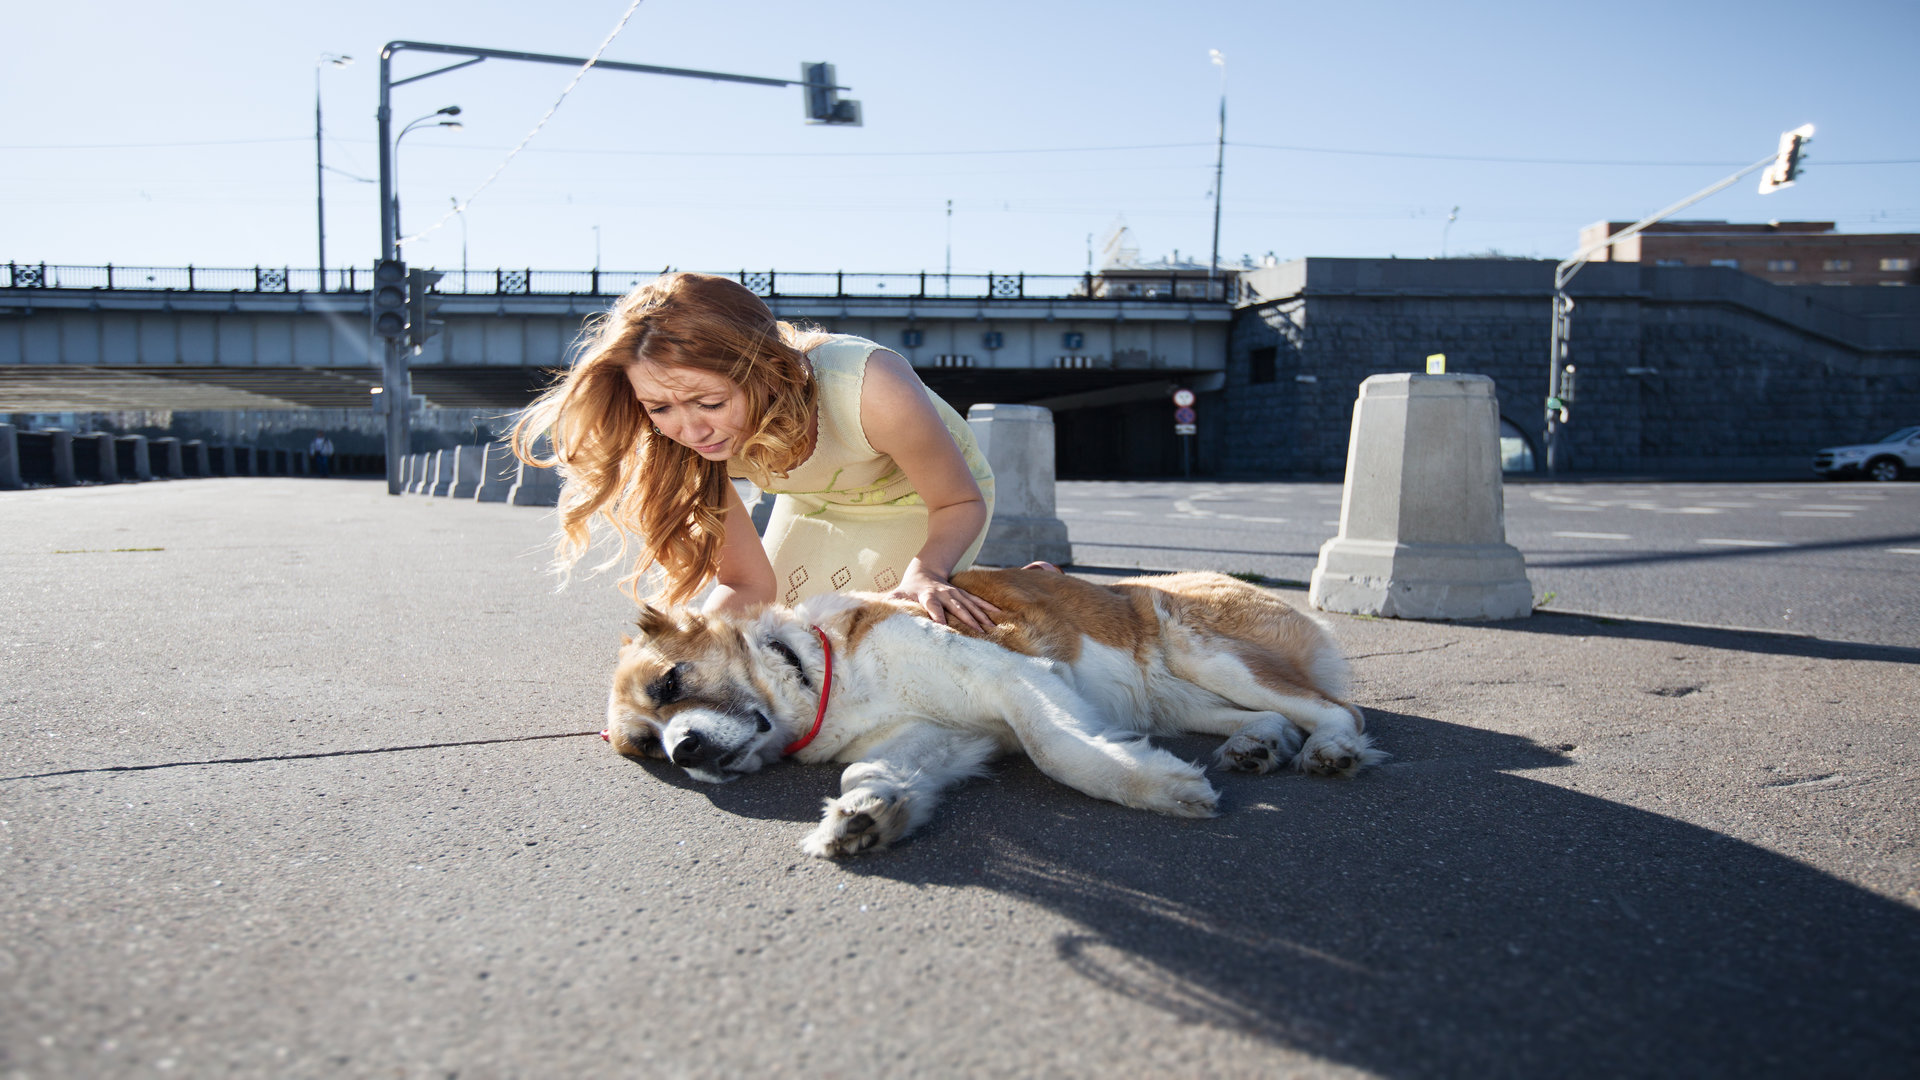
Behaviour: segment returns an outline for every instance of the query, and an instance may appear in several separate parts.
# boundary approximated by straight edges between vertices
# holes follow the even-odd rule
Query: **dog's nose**
[[[708,747],[698,733],[689,732],[673,746],[670,756],[671,761],[675,764],[683,766],[690,766],[702,763],[708,759]]]

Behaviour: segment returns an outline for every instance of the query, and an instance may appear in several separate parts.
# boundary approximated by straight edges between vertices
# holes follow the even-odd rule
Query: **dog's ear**
[[[669,629],[674,625],[670,615],[648,604],[642,604],[640,613],[637,619],[637,626],[642,636],[653,636]]]

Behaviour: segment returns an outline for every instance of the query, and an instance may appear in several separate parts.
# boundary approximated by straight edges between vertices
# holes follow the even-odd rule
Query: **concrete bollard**
[[[85,433],[72,436],[72,448],[74,475],[78,482],[118,483],[120,478],[114,451],[113,436],[105,433]]]
[[[163,479],[180,478],[184,476],[184,457],[181,441],[174,436],[152,438],[148,442],[148,453],[151,476]]]
[[[433,478],[426,494],[435,497],[445,497],[450,494],[455,480],[457,464],[456,448],[447,448],[433,452],[434,467]]]
[[[1361,384],[1352,422],[1339,534],[1322,546],[1310,584],[1309,602],[1322,610],[1414,619],[1512,619],[1530,614],[1533,594],[1521,553],[1505,542],[1502,477],[1498,447],[1498,411],[1492,379],[1479,375],[1415,375],[1403,373],[1371,376]]]
[[[0,490],[16,490],[24,487],[20,469],[18,440],[15,427],[11,424],[0,424]]]
[[[448,497],[460,499],[473,499],[477,493],[480,485],[481,467],[488,447],[480,444],[464,444],[455,447],[450,451],[454,456],[452,481],[446,493]]]
[[[424,454],[406,454],[402,460],[402,478],[401,491],[406,494],[416,494],[420,492],[428,460]]]
[[[520,462],[516,480],[506,500],[509,504],[517,506],[557,506],[560,486],[557,471],[553,469],[537,467]]]
[[[72,433],[62,429],[48,429],[35,432],[18,432],[17,437],[20,467],[23,482],[69,486],[76,483],[72,444]]]
[[[1036,559],[1064,565],[1071,562],[1072,553],[1067,526],[1057,517],[1055,499],[1055,435],[1051,411],[1043,407],[1005,404],[976,404],[968,410],[968,423],[994,474],[993,510],[987,536],[976,560],[990,566],[1021,566]]]
[[[495,442],[485,445],[479,484],[474,496],[477,502],[506,502],[518,477],[518,462],[507,443]]]
[[[204,440],[186,440],[180,444],[182,463],[182,475],[191,477],[204,478],[213,475],[210,449]]]
[[[149,441],[144,435],[124,435],[112,439],[117,469],[122,480],[137,481],[149,481],[153,479]]]

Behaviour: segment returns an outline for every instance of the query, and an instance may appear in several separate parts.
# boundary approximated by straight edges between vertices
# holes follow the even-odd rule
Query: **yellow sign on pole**
[[[1446,374],[1446,358],[1444,353],[1431,354],[1426,358],[1427,374]]]

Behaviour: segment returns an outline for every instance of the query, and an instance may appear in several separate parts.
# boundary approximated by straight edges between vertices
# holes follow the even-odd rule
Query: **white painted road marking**
[[[1782,541],[1707,538],[1698,540],[1700,545],[1715,546],[1774,548],[1791,547],[1790,543]]]
[[[1779,511],[1779,516],[1850,519],[1856,515],[1851,511],[1800,510]]]
[[[1886,550],[1890,553],[1914,555],[1920,555],[1920,548],[1891,548]]]

